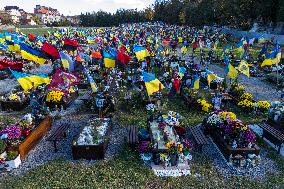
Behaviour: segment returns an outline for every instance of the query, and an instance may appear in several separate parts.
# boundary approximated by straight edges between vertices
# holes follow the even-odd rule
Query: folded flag
[[[107,68],[111,68],[115,67],[115,57],[111,55],[111,54],[106,51],[103,51],[104,61],[105,67]]]
[[[148,95],[152,95],[154,93],[159,91],[159,90],[164,88],[163,84],[155,77],[155,74],[151,73],[143,72],[142,76],[145,83],[146,88]]]
[[[250,75],[248,63],[244,60],[243,59],[240,63],[238,68],[239,72],[240,72],[247,76],[248,78]]]
[[[50,83],[50,79],[49,79],[48,75],[42,74],[29,74],[21,72],[13,71],[15,70],[10,69],[10,70],[15,78],[16,78],[19,83],[24,90],[25,91],[27,91],[33,88],[34,86],[35,88],[39,85],[44,84],[48,84]]]
[[[62,52],[59,52],[63,68],[68,70],[70,71],[74,71],[74,64],[70,56],[67,54],[61,51]]]
[[[50,59],[59,59],[60,57],[60,55],[57,49],[57,48],[50,44],[46,42],[45,41],[41,49],[41,50],[47,54],[48,56],[49,54]]]
[[[20,43],[21,54],[23,59],[31,60],[32,61],[36,62],[40,64],[44,64],[46,60],[40,56],[41,54],[42,53],[38,50],[34,49],[31,47],[27,45],[22,43],[21,45]]]
[[[141,46],[139,46],[135,45],[134,47],[134,51],[138,60],[141,61],[143,61],[146,57],[150,56],[150,55],[148,51],[145,47]]]
[[[199,89],[200,85],[200,79],[198,75],[196,74],[193,81],[192,85],[192,89]]]
[[[15,70],[22,70],[23,66],[23,63],[17,62],[13,62],[6,60],[0,60],[0,69],[5,69],[9,68]]]

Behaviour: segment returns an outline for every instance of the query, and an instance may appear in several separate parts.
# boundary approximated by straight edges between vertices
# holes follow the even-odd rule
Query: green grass
[[[173,178],[164,178],[156,177],[151,170],[142,163],[137,153],[125,148],[125,150],[111,161],[102,161],[95,165],[87,166],[79,163],[75,164],[63,159],[53,160],[42,166],[40,166],[30,171],[22,176],[10,176],[6,177],[0,181],[0,188],[24,188],[28,189],[39,188],[219,188],[254,188],[258,187],[265,188],[280,188],[284,185],[283,178],[283,170],[278,174],[269,175],[267,180],[263,181],[253,180],[243,177],[231,177],[225,178],[216,171],[211,162],[206,156],[198,154],[194,154],[194,160],[191,167],[192,176]],[[279,167],[283,168],[283,160],[278,158],[278,155],[275,160],[279,161]],[[196,173],[201,174],[203,178],[197,178],[193,176]]]

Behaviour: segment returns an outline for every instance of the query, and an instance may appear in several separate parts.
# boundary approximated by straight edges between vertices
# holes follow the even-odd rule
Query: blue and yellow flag
[[[21,86],[24,90],[25,91],[27,91],[33,88],[33,87],[37,87],[39,85],[44,84],[48,84],[50,83],[50,79],[49,79],[48,75],[42,74],[36,74],[36,75],[24,73],[22,72],[18,72],[10,69],[10,70]]]
[[[41,54],[39,50],[34,49],[31,47],[25,44],[20,44],[20,49],[23,60],[24,59],[30,60],[36,62],[40,64],[44,64],[46,60],[44,58],[40,57],[40,53]]]
[[[224,54],[224,60],[226,65],[225,70],[225,71],[229,78],[234,79],[238,76],[238,72],[235,67],[232,66],[229,62],[229,58],[227,54]]]
[[[192,85],[192,89],[199,89],[200,85],[200,79],[198,75],[196,74],[193,81]]]
[[[280,62],[281,58],[281,49],[280,45],[277,44],[272,50],[271,53],[266,56],[266,58],[261,65],[261,67],[266,66],[272,66],[274,64],[278,64]]]
[[[14,40],[14,42],[7,40],[6,39],[6,43],[7,45],[9,50],[15,52],[20,52],[20,45],[18,41],[16,40]]]
[[[5,44],[5,36],[4,35],[0,33],[0,42],[1,44]]]
[[[156,92],[160,91],[159,90],[164,88],[163,84],[155,77],[155,74],[151,73],[143,72],[142,77],[143,75],[143,80],[145,83],[146,89],[149,96]]]
[[[148,51],[145,47],[141,46],[139,46],[135,45],[134,47],[134,51],[138,60],[139,61],[143,61],[146,57],[150,56],[149,52]]]
[[[61,60],[63,68],[68,69],[66,70],[73,71],[74,69],[74,63],[69,55],[61,51],[60,53],[59,51],[59,53]]]
[[[236,46],[236,48],[237,52],[242,53],[244,51],[244,47],[243,47],[246,43],[246,41],[242,39]]]
[[[103,51],[104,61],[105,67],[107,68],[111,68],[115,67],[115,58],[112,54],[107,52],[108,51]]]

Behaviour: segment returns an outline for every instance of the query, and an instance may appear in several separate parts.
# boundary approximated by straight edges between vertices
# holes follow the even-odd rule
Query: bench
[[[138,143],[138,130],[137,126],[132,126],[134,125],[130,126],[129,126],[127,130],[128,130],[128,134],[126,140],[129,145],[132,149],[136,149],[135,148]]]
[[[62,140],[62,139],[67,137],[67,131],[70,126],[70,124],[66,124],[68,123],[61,125],[55,129],[47,139],[47,141],[50,141],[54,143],[54,151],[56,152],[58,151],[57,146],[57,142]]]
[[[259,123],[259,127],[263,129],[263,133],[262,138],[264,138],[264,137],[274,144],[277,148],[278,146],[278,151],[277,151],[279,155],[281,147],[284,142],[284,134],[283,134],[278,130],[271,126],[266,123],[261,123],[260,125]]]
[[[196,125],[198,126],[191,127],[189,128],[190,132],[192,135],[197,145],[197,148],[199,152],[203,152],[202,151],[203,146],[208,144],[208,141],[206,137],[203,133],[200,127],[200,125]]]

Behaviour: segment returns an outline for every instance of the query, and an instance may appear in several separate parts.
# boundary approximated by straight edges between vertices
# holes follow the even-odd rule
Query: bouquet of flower
[[[220,117],[224,120],[232,120],[236,119],[236,114],[232,113],[234,112],[229,112],[223,111],[219,113]]]
[[[64,95],[64,93],[60,91],[51,91],[47,94],[46,99],[46,101],[49,102],[60,102],[62,99]]]
[[[259,101],[257,102],[258,108],[258,109],[264,112],[268,112],[267,111],[270,107],[270,103],[267,101]]]
[[[252,94],[248,93],[243,93],[240,98],[242,100],[246,100],[251,101],[253,98]]]
[[[219,125],[223,123],[223,121],[220,115],[219,114],[214,112],[215,113],[211,113],[206,119],[206,125],[210,126],[211,127],[218,127]]]
[[[247,99],[245,99],[239,102],[238,103],[237,105],[242,108],[246,110],[252,111],[252,110],[255,106],[255,104],[251,101]]]
[[[197,101],[201,106],[203,111],[208,112],[209,112],[209,111],[213,106],[205,100],[199,99]]]
[[[235,84],[231,86],[230,91],[232,94],[233,95],[237,97],[241,96],[245,91],[245,87],[242,85]]]

